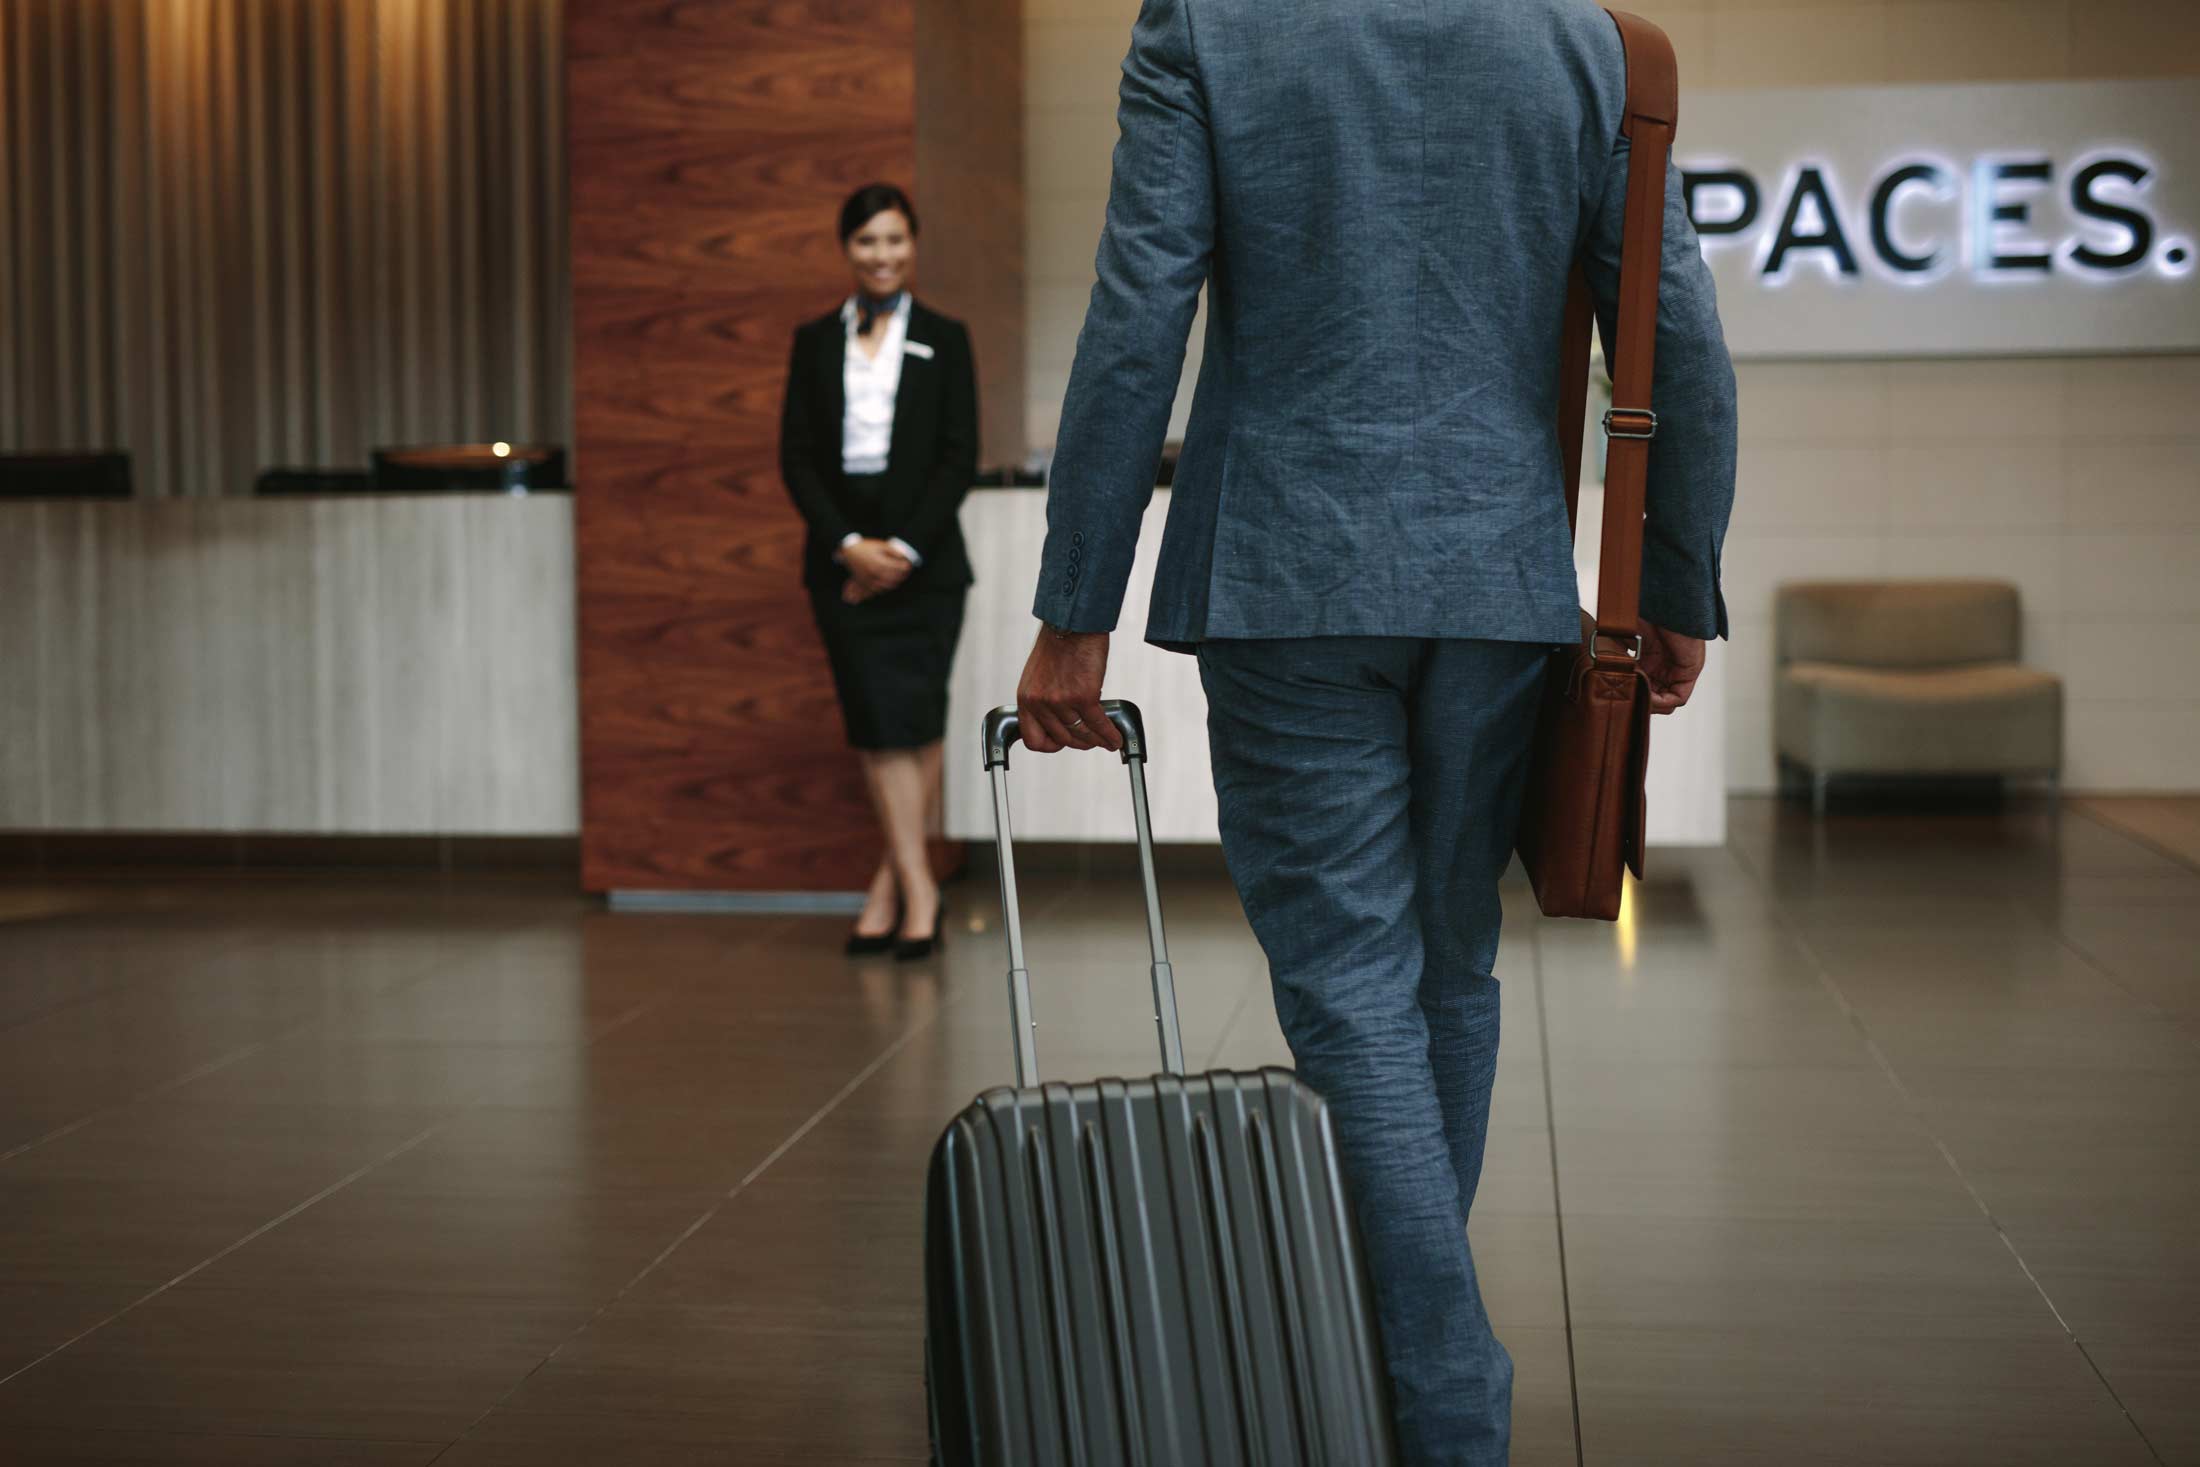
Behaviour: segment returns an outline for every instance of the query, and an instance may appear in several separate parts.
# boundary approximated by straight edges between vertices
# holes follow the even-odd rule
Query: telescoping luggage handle
[[[982,739],[985,763],[991,780],[1005,926],[1011,963],[1008,975],[1018,1086],[1025,1089],[1037,1083],[1035,1029],[1020,919],[1006,778],[1010,747],[1022,737],[1018,710],[1003,706],[984,716]],[[1146,746],[1142,715],[1134,703],[1109,699],[1100,706],[1124,738],[1121,756],[1128,772],[1148,923],[1153,1001],[1164,1071],[1181,1075],[1184,1067],[1172,971],[1167,952],[1157,882],[1145,772]]]

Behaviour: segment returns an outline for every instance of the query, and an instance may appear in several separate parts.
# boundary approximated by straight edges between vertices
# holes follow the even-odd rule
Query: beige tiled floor
[[[2200,796],[2138,796],[2134,797],[2084,797],[2071,802],[2077,810],[2152,845],[2188,866],[2200,869]]]
[[[91,1463],[848,1463],[922,1460],[920,1177],[946,1114],[1008,1069],[992,892],[980,878],[956,888],[952,941],[928,967],[844,961],[833,920],[613,916],[542,886],[359,880],[339,884],[214,881],[0,888],[0,1461]],[[1931,816],[1854,812],[1817,825],[1788,807],[1742,800],[1728,850],[1660,853],[1618,926],[1546,923],[1510,891],[1505,1031],[1487,1173],[1472,1230],[1492,1311],[1517,1363],[1515,1464],[2200,1464],[2200,876],[2153,827],[2095,807]],[[1044,1066],[1060,1076],[1149,1066],[1135,891],[1113,880],[1033,876],[1027,894]],[[1201,1065],[1281,1060],[1260,957],[1225,886],[1178,880],[1167,890],[1188,1049]]]

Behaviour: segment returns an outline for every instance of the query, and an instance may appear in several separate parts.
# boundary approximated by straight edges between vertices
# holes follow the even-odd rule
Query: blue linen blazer
[[[1114,629],[1157,469],[1202,285],[1209,298],[1205,353],[1176,476],[1148,619],[1147,640],[1184,651],[1203,639],[1373,635],[1575,642],[1580,624],[1556,430],[1561,325],[1571,265],[1582,261],[1610,342],[1627,180],[1624,55],[1616,25],[1590,0],[1144,0],[1123,66],[1110,203],[1057,441],[1035,615],[1070,631]],[[1649,472],[1641,610],[1646,620],[1699,637],[1726,633],[1718,563],[1735,484],[1736,390],[1710,278],[1674,170],[1669,175],[1654,401],[1662,421]]]

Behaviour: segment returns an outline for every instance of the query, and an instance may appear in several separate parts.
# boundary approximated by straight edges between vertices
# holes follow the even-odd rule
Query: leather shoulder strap
[[[1626,53],[1627,91],[1621,130],[1631,145],[1612,362],[1613,407],[1605,425],[1609,436],[1600,559],[1596,646],[1601,656],[1608,639],[1631,645],[1640,633],[1639,607],[1644,509],[1650,446],[1658,427],[1652,403],[1659,285],[1662,269],[1667,170],[1678,114],[1678,68],[1670,41],[1658,27],[1631,14],[1612,11]],[[1563,346],[1560,425],[1570,524],[1575,519],[1585,412],[1589,330],[1594,315],[1585,278],[1577,266],[1571,281]]]
[[[1668,35],[1651,22],[1625,11],[1607,10],[1621,34],[1627,66],[1627,116],[1622,125],[1622,134],[1633,138],[1632,125],[1636,119],[1663,123],[1670,132],[1677,131],[1679,94],[1678,61]]]

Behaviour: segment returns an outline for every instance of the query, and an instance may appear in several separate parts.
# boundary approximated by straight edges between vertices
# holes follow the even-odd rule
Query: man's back
[[[1147,631],[1154,641],[1351,634],[1564,641],[1575,634],[1576,601],[1555,431],[1560,329],[1570,267],[1583,259],[1603,305],[1615,298],[1626,64],[1615,25],[1591,0],[1447,0],[1341,5],[1334,0],[1148,0],[1124,68],[1122,135],[1096,287],[1063,418],[1039,615],[1072,628],[1112,616],[1159,445],[1199,282],[1211,289],[1207,345]],[[1644,609],[1700,633],[1715,632],[1715,553],[1700,525],[1722,523],[1731,485],[1732,382],[1694,235],[1683,217],[1670,221],[1658,406],[1681,442],[1654,462]]]
[[[1212,287],[1209,340],[1155,585],[1147,638],[1198,652],[1224,856],[1275,986],[1277,1015],[1300,1075],[1327,1099],[1374,1286],[1402,1467],[1504,1467],[1513,1367],[1483,1308],[1467,1227],[1482,1167],[1499,1034],[1499,881],[1511,855],[1552,646],[1579,637],[1557,432],[1561,331],[1569,274],[1578,263],[1606,316],[1614,302],[1630,153],[1619,137],[1626,71],[1617,27],[1583,0],[1144,0],[1125,72],[1107,229],[1063,416],[1035,611],[1045,622],[1017,691],[1025,743],[1036,752],[1109,743],[1101,691],[1114,626],[1202,284]],[[1715,569],[1733,481],[1734,385],[1697,243],[1668,179],[1641,606],[1643,672],[1668,709],[1684,703],[1707,637],[1722,630]]]

